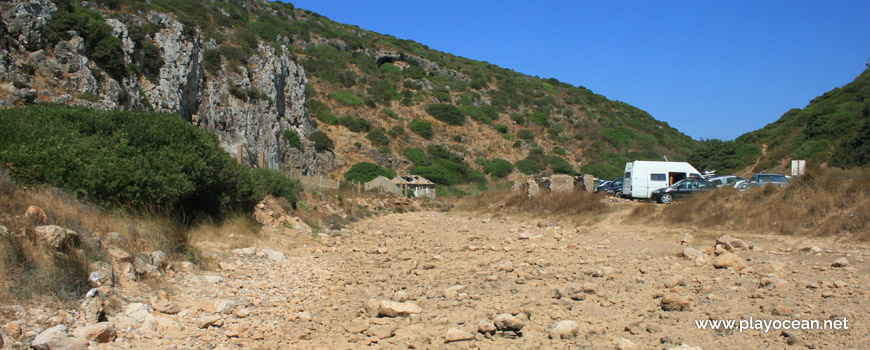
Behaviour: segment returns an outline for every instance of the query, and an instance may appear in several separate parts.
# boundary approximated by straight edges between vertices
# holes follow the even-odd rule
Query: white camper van
[[[672,184],[688,177],[694,177],[701,178],[700,172],[687,162],[643,161],[626,162],[623,187],[623,196],[633,198],[650,198],[652,192],[658,189],[670,186]]]

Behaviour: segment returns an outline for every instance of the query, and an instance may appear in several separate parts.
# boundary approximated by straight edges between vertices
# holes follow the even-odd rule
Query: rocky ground
[[[291,348],[541,349],[564,348],[599,349],[858,349],[870,340],[868,297],[868,244],[824,238],[802,238],[628,224],[624,218],[634,203],[615,203],[625,208],[589,227],[569,227],[558,222],[522,222],[507,218],[484,218],[430,211],[395,214],[366,219],[336,234],[281,252],[279,246],[214,251],[215,270],[204,270],[182,263],[167,270],[159,283],[141,282],[120,286],[124,296],[106,309],[102,324],[87,313],[89,300],[102,300],[98,290],[76,311],[3,308],[3,341],[6,347],[85,348],[81,339],[91,339],[90,347],[104,349],[178,348],[186,349]],[[749,319],[847,320],[848,330],[698,330],[694,320]]]

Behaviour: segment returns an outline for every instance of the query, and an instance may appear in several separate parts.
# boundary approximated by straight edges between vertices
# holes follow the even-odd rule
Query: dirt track
[[[754,244],[754,250],[734,250],[747,266],[741,270],[713,268],[713,255],[695,262],[681,255],[685,245],[705,250],[723,233],[620,224],[630,207],[590,227],[561,227],[559,222],[525,223],[502,219],[469,218],[450,213],[426,212],[395,214],[368,219],[342,231],[341,235],[287,252],[286,258],[262,248],[219,252],[222,269],[215,271],[183,272],[167,277],[169,298],[183,310],[174,316],[152,311],[155,319],[144,325],[123,316],[110,316],[120,335],[108,348],[363,348],[507,348],[670,349],[685,344],[706,349],[770,348],[775,349],[858,349],[870,342],[870,313],[868,309],[867,246],[824,239],[802,241],[794,238],[754,236],[736,231],[728,234]],[[693,321],[715,319],[848,319],[848,330],[699,331]],[[402,301],[416,304],[422,311],[405,317],[376,317],[380,300]],[[578,322],[577,337],[550,339],[549,332],[563,319]],[[504,312],[523,325],[521,329],[507,327],[492,333],[479,333]],[[833,261],[848,254],[849,267],[830,267]],[[201,329],[196,325],[211,315],[218,325]],[[684,233],[693,234],[693,242],[680,246]],[[820,255],[798,249],[804,247],[820,246]],[[149,295],[141,295],[139,302],[149,303]],[[472,339],[445,343],[449,339]]]

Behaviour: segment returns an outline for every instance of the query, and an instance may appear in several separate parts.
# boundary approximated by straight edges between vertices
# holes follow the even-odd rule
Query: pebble
[[[450,343],[452,342],[474,340],[474,335],[460,328],[452,327],[447,330],[445,337],[445,343]]]
[[[831,266],[834,267],[846,267],[850,264],[847,258],[843,257],[838,259],[837,259],[833,262]]]
[[[579,333],[579,325],[576,321],[570,320],[564,320],[557,323],[549,332],[549,338],[554,339],[562,339],[575,338]]]

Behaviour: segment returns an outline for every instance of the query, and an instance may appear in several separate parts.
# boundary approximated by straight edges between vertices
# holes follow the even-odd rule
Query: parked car
[[[602,191],[610,185],[613,181],[609,180],[605,180],[607,181],[600,181],[596,187],[595,186],[594,192],[597,192],[595,193]]]
[[[667,204],[678,198],[687,197],[699,192],[706,192],[717,188],[714,184],[706,180],[699,178],[688,178],[675,183],[670,186],[656,190],[651,193],[651,199],[659,203]]]
[[[790,185],[790,181],[786,176],[782,174],[768,173],[757,173],[752,176],[747,182],[740,184],[738,188],[740,191],[744,191],[750,188],[761,187],[768,185],[772,185],[780,187],[786,187]]]
[[[596,187],[595,192],[605,192],[612,195],[619,196],[622,194],[624,178],[619,178],[615,179],[604,185],[600,185]]]
[[[746,180],[740,177],[732,175],[725,175],[723,176],[717,176],[709,178],[708,181],[712,182],[716,187],[733,187],[738,188],[739,184],[746,181]]]

